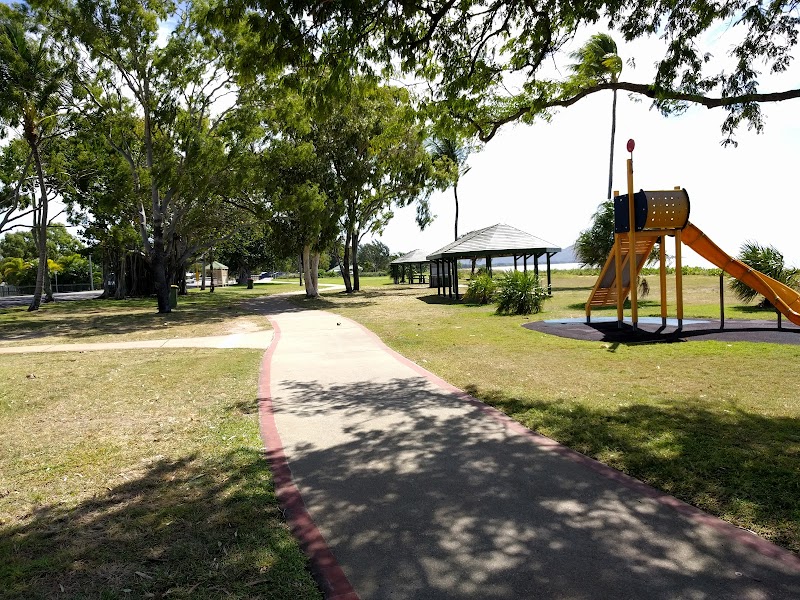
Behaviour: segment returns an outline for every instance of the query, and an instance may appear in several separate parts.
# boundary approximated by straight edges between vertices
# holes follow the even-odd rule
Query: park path
[[[209,336],[112,342],[56,343],[0,346],[0,354],[40,353],[57,352],[79,352],[128,349],[179,348],[203,348],[226,349],[232,348],[255,349],[267,349],[272,342],[273,333],[270,329],[261,331],[236,333],[220,336]],[[70,294],[56,295],[58,300],[63,301],[92,299],[98,295],[97,291],[91,292],[78,292]],[[264,314],[263,300],[269,296],[250,298],[244,304],[256,314]],[[18,296],[5,299],[7,305],[0,305],[0,308],[23,305],[32,297]],[[321,284],[319,289],[327,291],[344,289],[344,285],[332,284]],[[303,288],[293,292],[288,292],[280,295],[299,295],[304,293]]]
[[[222,336],[212,336],[181,338],[146,340],[118,342],[96,342],[88,343],[48,344],[0,346],[0,354],[38,353],[51,352],[79,352],[128,349],[167,348],[214,348],[218,349],[235,348],[265,349],[269,347],[273,337],[273,333],[270,329],[261,331],[233,334]]]
[[[800,598],[800,559],[788,552],[529,431],[388,349],[376,336],[350,320],[328,312],[300,309],[276,297],[263,304],[275,330],[275,340],[265,356],[260,387],[262,433],[275,476],[277,490],[293,529],[309,555],[329,599],[466,599],[713,598],[760,599]]]

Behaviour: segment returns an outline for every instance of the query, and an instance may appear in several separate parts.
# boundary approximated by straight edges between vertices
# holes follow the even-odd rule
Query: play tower
[[[586,305],[586,320],[590,322],[592,308],[616,305],[618,325],[623,325],[625,299],[631,295],[631,320],[634,330],[638,325],[637,279],[655,244],[659,243],[659,259],[662,325],[666,326],[667,317],[665,236],[675,236],[675,262],[676,296],[678,328],[683,325],[683,302],[681,248],[685,243],[705,259],[766,297],[778,311],[795,324],[800,325],[800,293],[780,282],[753,269],[725,253],[698,228],[689,222],[690,203],[688,193],[678,186],[671,190],[634,192],[632,154],[634,147],[633,140],[629,140],[628,147],[631,157],[627,161],[627,195],[614,194],[614,245],[594,286]]]

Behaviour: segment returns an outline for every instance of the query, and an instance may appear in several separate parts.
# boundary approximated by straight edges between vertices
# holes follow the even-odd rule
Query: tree
[[[782,253],[772,246],[763,246],[753,241],[746,241],[740,249],[737,259],[754,269],[794,289],[800,289],[800,269],[786,266]],[[749,303],[758,295],[756,291],[737,279],[730,280],[730,286],[735,295],[743,302]],[[773,307],[768,298],[763,298],[760,304],[761,307],[766,308]]]
[[[596,85],[600,83],[617,83],[622,69],[622,60],[617,53],[617,46],[612,37],[607,34],[600,33],[592,35],[588,41],[578,50],[570,54],[570,57],[578,62],[569,66],[573,73],[577,84],[581,87]],[[609,159],[609,169],[607,199],[612,200],[614,146],[615,140],[616,123],[617,89],[613,87],[612,118]]]
[[[446,181],[453,186],[455,204],[454,239],[458,239],[458,229],[459,207],[457,190],[460,177],[469,172],[470,168],[466,163],[471,148],[468,144],[460,143],[454,136],[434,137],[427,144],[434,165],[448,175]]]
[[[391,260],[391,254],[389,248],[379,240],[374,240],[359,247],[359,255],[362,263],[371,265],[371,271],[387,271]]]
[[[49,199],[42,154],[42,146],[52,134],[63,103],[62,94],[65,82],[66,66],[57,61],[48,37],[40,33],[22,9],[11,9],[2,4],[0,13],[0,125],[13,128],[22,127],[21,136],[29,147],[35,174],[35,184],[38,190],[38,198],[33,206],[34,235],[37,241],[39,265],[33,299],[29,307],[30,311],[38,310],[45,285],[48,280],[46,232],[49,223],[48,210]],[[48,299],[52,299],[52,294],[48,292]]]
[[[359,290],[358,245],[364,235],[379,233],[393,216],[392,208],[417,203],[417,223],[423,228],[429,220],[428,201],[432,188],[430,156],[425,150],[426,131],[406,89],[377,84],[369,78],[355,78],[349,83],[347,95],[327,99],[330,117],[314,123],[318,141],[317,151],[332,168],[332,187],[329,195],[344,206],[340,227],[344,234],[342,276],[348,293]],[[348,268],[350,264],[353,269],[352,283]]]
[[[608,200],[601,203],[593,215],[590,227],[580,233],[574,245],[574,253],[583,266],[589,266],[595,268],[601,268],[614,247],[614,208],[613,201]]]
[[[27,260],[34,260],[38,258],[38,242],[35,235],[30,231],[16,231],[7,233],[0,239],[0,256],[7,257],[17,257]],[[64,256],[75,254],[84,247],[79,239],[68,232],[66,226],[62,224],[54,224],[46,229],[46,256],[51,260],[57,260]]]
[[[227,175],[225,122],[238,103],[228,101],[223,109],[216,101],[239,93],[229,66],[228,40],[211,34],[204,27],[206,3],[177,4],[169,0],[156,0],[144,4],[136,0],[100,0],[96,2],[71,2],[67,0],[40,0],[32,3],[42,9],[42,16],[53,31],[57,31],[64,52],[76,66],[76,78],[82,94],[81,115],[91,127],[105,135],[106,142],[127,167],[131,194],[125,198],[133,203],[140,243],[151,271],[159,312],[170,312],[169,289],[198,246],[187,238],[185,224],[207,222],[201,217],[209,202],[217,201],[217,188]],[[165,44],[160,41],[161,23],[176,23]],[[205,210],[205,215],[213,215],[215,211]]]
[[[27,185],[30,175],[32,155],[26,143],[18,138],[10,141],[0,152],[0,233],[13,229],[25,218],[32,214],[35,207],[35,203],[28,193]]]
[[[0,260],[0,275],[3,281],[16,286],[29,285],[31,281],[30,273],[35,272],[36,266],[34,262],[25,260],[19,257],[7,257]]]
[[[588,95],[612,88],[649,97],[664,114],[679,114],[691,103],[727,111],[722,127],[725,143],[732,143],[735,130],[742,122],[760,132],[764,125],[759,103],[800,98],[800,88],[795,87],[774,92],[763,92],[773,86],[769,76],[786,72],[793,60],[800,27],[795,0],[777,0],[771,3],[699,0],[695,2],[592,0],[578,3],[463,0],[424,0],[319,2],[315,0],[287,0],[276,4],[259,0],[228,0],[227,7],[253,6],[265,11],[259,14],[262,24],[283,23],[289,15],[293,17],[292,28],[301,44],[321,54],[326,62],[338,64],[339,70],[363,68],[371,62],[385,68],[391,65],[435,84],[432,100],[440,104],[440,115],[469,124],[482,141],[488,141],[506,123],[550,117],[555,109],[570,106]],[[663,40],[664,52],[652,81],[640,83],[607,81],[580,88],[546,74],[553,62],[557,65],[576,33],[601,21],[627,41],[657,35]],[[712,61],[707,39],[728,50],[729,61]]]

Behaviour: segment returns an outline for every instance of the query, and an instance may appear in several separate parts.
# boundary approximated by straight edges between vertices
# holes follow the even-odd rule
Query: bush
[[[468,302],[483,305],[493,302],[497,289],[497,285],[489,273],[484,271],[479,273],[476,277],[470,280],[467,291],[463,298]]]
[[[502,276],[499,283],[496,298],[498,306],[496,312],[500,314],[509,314],[522,315],[540,312],[547,297],[546,291],[540,286],[538,277],[530,274],[518,271],[509,271]]]

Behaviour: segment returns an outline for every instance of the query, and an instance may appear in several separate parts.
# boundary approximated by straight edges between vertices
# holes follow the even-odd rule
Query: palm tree
[[[592,86],[601,83],[617,83],[622,69],[622,60],[617,53],[617,46],[611,35],[600,33],[592,35],[586,43],[578,50],[570,54],[570,58],[578,62],[569,66],[575,77],[575,81],[582,85]],[[617,89],[613,88],[613,95],[611,137],[609,163],[609,173],[607,199],[611,199],[612,192],[613,164],[616,123]]]
[[[800,289],[800,269],[785,266],[783,254],[772,246],[763,246],[756,242],[746,241],[740,248],[738,259],[753,269],[770,277],[794,289]],[[730,282],[730,287],[738,299],[749,304],[758,294],[755,290],[738,280],[734,279]],[[763,298],[759,305],[762,309],[773,306],[767,298]]]
[[[445,182],[440,189],[445,190],[452,184],[454,192],[455,204],[455,214],[454,239],[458,239],[458,229],[459,207],[457,189],[460,177],[469,172],[470,167],[465,164],[470,151],[470,146],[460,144],[458,140],[452,137],[438,137],[430,140],[427,145],[433,163],[446,174]]]
[[[66,68],[56,63],[45,37],[33,38],[27,31],[23,14],[3,5],[0,15],[0,123],[22,128],[22,137],[29,146],[35,170],[40,199],[34,211],[34,232],[39,251],[39,264],[34,295],[29,310],[38,310],[45,284],[48,280],[46,234],[48,222],[48,196],[40,151],[44,136],[43,132],[50,124],[57,111]]]

